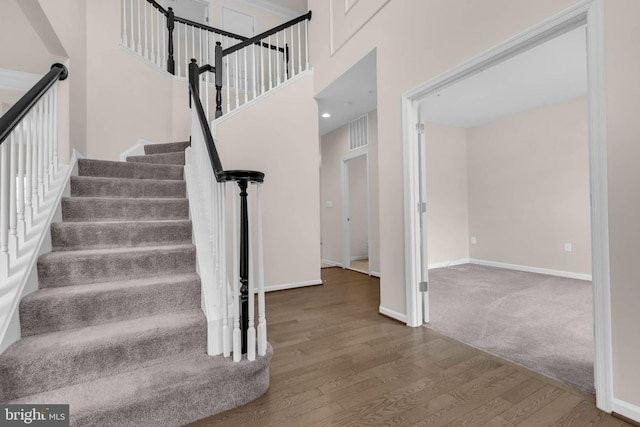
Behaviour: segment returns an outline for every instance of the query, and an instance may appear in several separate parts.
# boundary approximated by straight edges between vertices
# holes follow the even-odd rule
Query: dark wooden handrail
[[[68,76],[68,70],[63,64],[55,63],[47,74],[40,79],[37,83],[0,118],[0,145],[10,135],[13,130],[21,121],[54,83],[59,80],[65,80]]]
[[[311,10],[305,14],[284,23],[271,29],[259,34],[251,38],[247,39],[242,42],[230,47],[223,50],[223,56],[226,56],[243,48],[250,45],[256,44],[260,45],[264,45],[261,40],[285,29],[299,22],[306,20],[311,20],[312,14]],[[284,48],[278,48],[279,50],[284,51]],[[269,45],[264,46],[269,48]]]

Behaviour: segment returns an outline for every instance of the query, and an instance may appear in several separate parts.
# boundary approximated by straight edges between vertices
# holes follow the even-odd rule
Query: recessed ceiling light
[[[327,118],[331,117],[331,114],[329,113],[323,113],[322,116],[323,118]]]

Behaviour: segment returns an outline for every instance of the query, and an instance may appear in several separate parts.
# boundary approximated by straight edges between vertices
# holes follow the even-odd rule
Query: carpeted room
[[[593,392],[593,306],[591,274],[588,125],[584,28],[578,28],[426,98],[425,105],[427,236],[430,291],[430,328],[525,366],[587,392]]]

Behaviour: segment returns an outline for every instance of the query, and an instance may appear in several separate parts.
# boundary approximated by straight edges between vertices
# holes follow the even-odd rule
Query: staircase
[[[207,323],[201,308],[200,278],[196,272],[196,250],[192,243],[192,232],[183,171],[186,143],[145,145],[145,155],[128,157],[126,162],[79,160],[78,175],[71,178],[71,196],[62,200],[62,222],[51,225],[52,251],[38,258],[39,290],[25,297],[20,304],[21,339],[0,355],[0,402],[39,404],[70,403],[71,426],[157,426],[180,425],[244,404],[262,395],[269,386],[268,365],[273,350],[251,362],[235,363],[220,356],[207,356]]]

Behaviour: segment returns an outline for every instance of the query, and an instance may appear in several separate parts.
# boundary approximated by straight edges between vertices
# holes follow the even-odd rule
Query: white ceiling
[[[324,135],[377,108],[376,50],[368,54],[316,96],[319,109],[319,123],[320,135]],[[331,118],[323,118],[322,113],[331,113]]]
[[[515,114],[582,96],[587,95],[587,77],[586,36],[585,27],[580,27],[452,85],[426,98],[424,104],[425,112],[424,119],[429,122],[463,128],[473,127]]]
[[[444,89],[425,99],[424,106],[426,121],[456,127],[467,128],[490,122],[512,115],[582,96],[587,95],[586,40],[586,27],[580,27],[533,48]],[[377,108],[376,50],[366,56],[316,96],[319,108],[320,135],[324,135]],[[322,113],[331,113],[331,118],[322,118]]]

